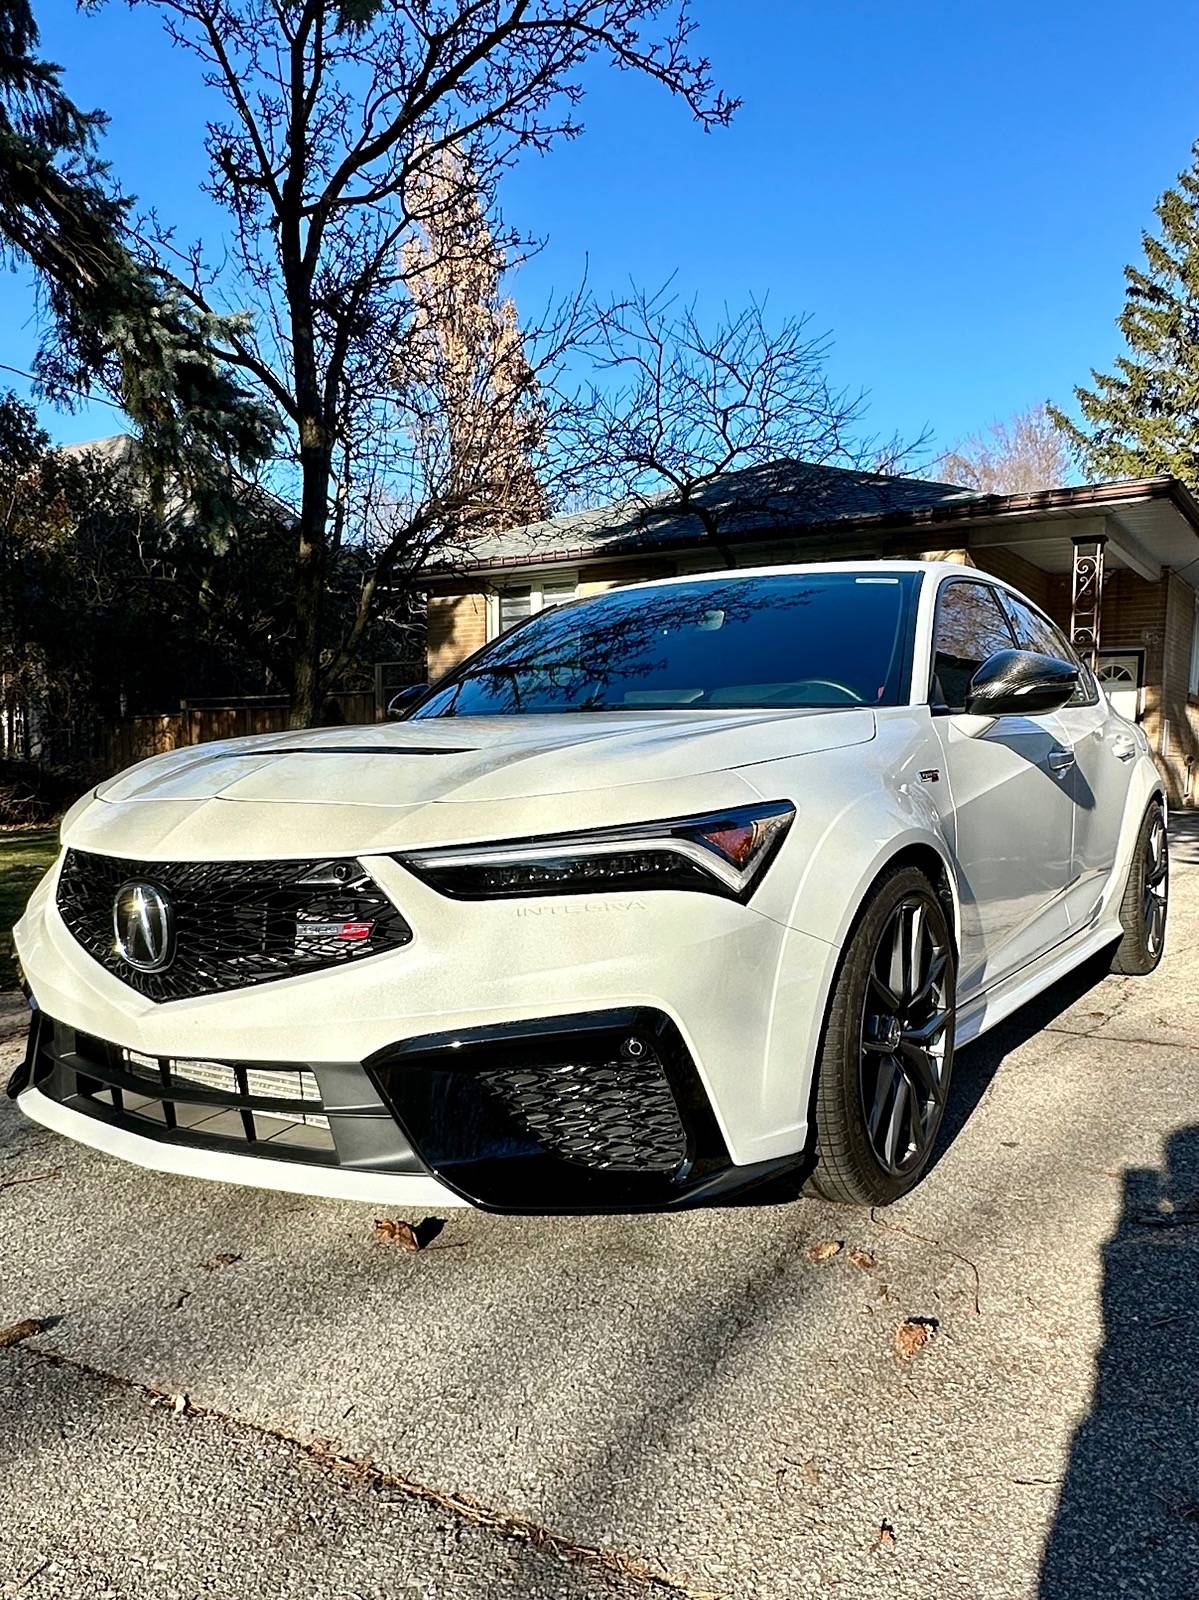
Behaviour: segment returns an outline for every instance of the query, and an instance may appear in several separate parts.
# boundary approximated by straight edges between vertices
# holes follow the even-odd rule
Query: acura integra
[[[699,1203],[786,1177],[838,1202],[886,1204],[909,1190],[929,1167],[945,1111],[955,1051],[1083,961],[1107,951],[1116,972],[1149,973],[1163,955],[1168,885],[1165,795],[1141,729],[1121,718],[1054,622],[1008,585],[961,565],[893,561],[726,571],[625,587],[537,613],[419,695],[401,722],[229,740],[155,757],[98,786],[65,815],[60,858],[35,892],[14,936],[33,1013],[27,1055],[8,1088],[31,1119],[97,1149],[164,1171],[391,1205],[472,1204],[499,1211],[627,1210]]]

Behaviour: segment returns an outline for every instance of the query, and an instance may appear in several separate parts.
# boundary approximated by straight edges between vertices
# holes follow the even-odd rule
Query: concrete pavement
[[[405,1595],[449,1597],[693,1594],[784,1600],[808,1596],[1191,1597],[1199,1596],[1199,1042],[1199,830],[1189,816],[1178,823],[1169,957],[1148,981],[1078,975],[959,1057],[949,1133],[937,1167],[910,1198],[875,1218],[810,1202],[632,1219],[508,1219],[453,1213],[432,1247],[414,1257],[375,1241],[370,1210],[154,1176],[64,1143],[0,1107],[0,1326],[23,1317],[62,1320],[0,1358],[0,1583],[33,1600],[52,1595]],[[927,1318],[934,1335],[909,1362],[895,1355],[895,1331],[906,1318]],[[830,1240],[846,1247],[823,1263],[807,1251]],[[187,1394],[179,1414],[154,1397]]]

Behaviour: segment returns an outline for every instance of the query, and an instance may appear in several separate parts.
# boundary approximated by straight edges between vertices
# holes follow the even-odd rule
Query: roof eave
[[[1040,491],[1028,494],[982,496],[962,502],[855,517],[842,517],[738,537],[737,544],[743,548],[785,537],[816,538],[851,530],[890,532],[904,529],[966,523],[989,523],[1038,517],[1063,517],[1080,511],[1117,510],[1132,503],[1158,499],[1170,500],[1199,537],[1199,502],[1176,477],[1161,476]],[[466,562],[435,575],[445,577],[530,567],[653,557],[705,547],[709,539],[691,536],[653,541],[652,545],[634,538],[614,541],[598,549],[592,544]]]

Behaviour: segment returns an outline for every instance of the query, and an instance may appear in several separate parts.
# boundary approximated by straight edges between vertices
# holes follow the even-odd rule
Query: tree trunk
[[[303,430],[301,447],[302,491],[294,601],[296,633],[289,726],[295,729],[311,727],[317,722],[322,703],[323,686],[321,668],[325,579],[327,574],[327,496],[332,461],[319,424],[308,423]],[[314,435],[320,435],[320,443],[315,442]]]

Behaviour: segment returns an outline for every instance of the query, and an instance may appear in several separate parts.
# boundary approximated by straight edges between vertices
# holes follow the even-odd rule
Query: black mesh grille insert
[[[657,1059],[651,1056],[647,1061],[631,1062],[619,1059],[527,1065],[480,1072],[479,1081],[510,1117],[545,1149],[560,1159],[600,1169],[673,1172],[686,1154],[685,1134],[672,1091]]]
[[[56,894],[59,911],[72,934],[92,956],[125,983],[155,1001],[168,1001],[259,984],[333,966],[406,945],[413,934],[398,910],[356,860],[326,860],[181,863],[149,863],[68,850]],[[154,884],[169,899],[174,926],[174,952],[170,964],[160,971],[143,972],[127,963],[116,947],[113,906],[118,888],[133,880]]]

